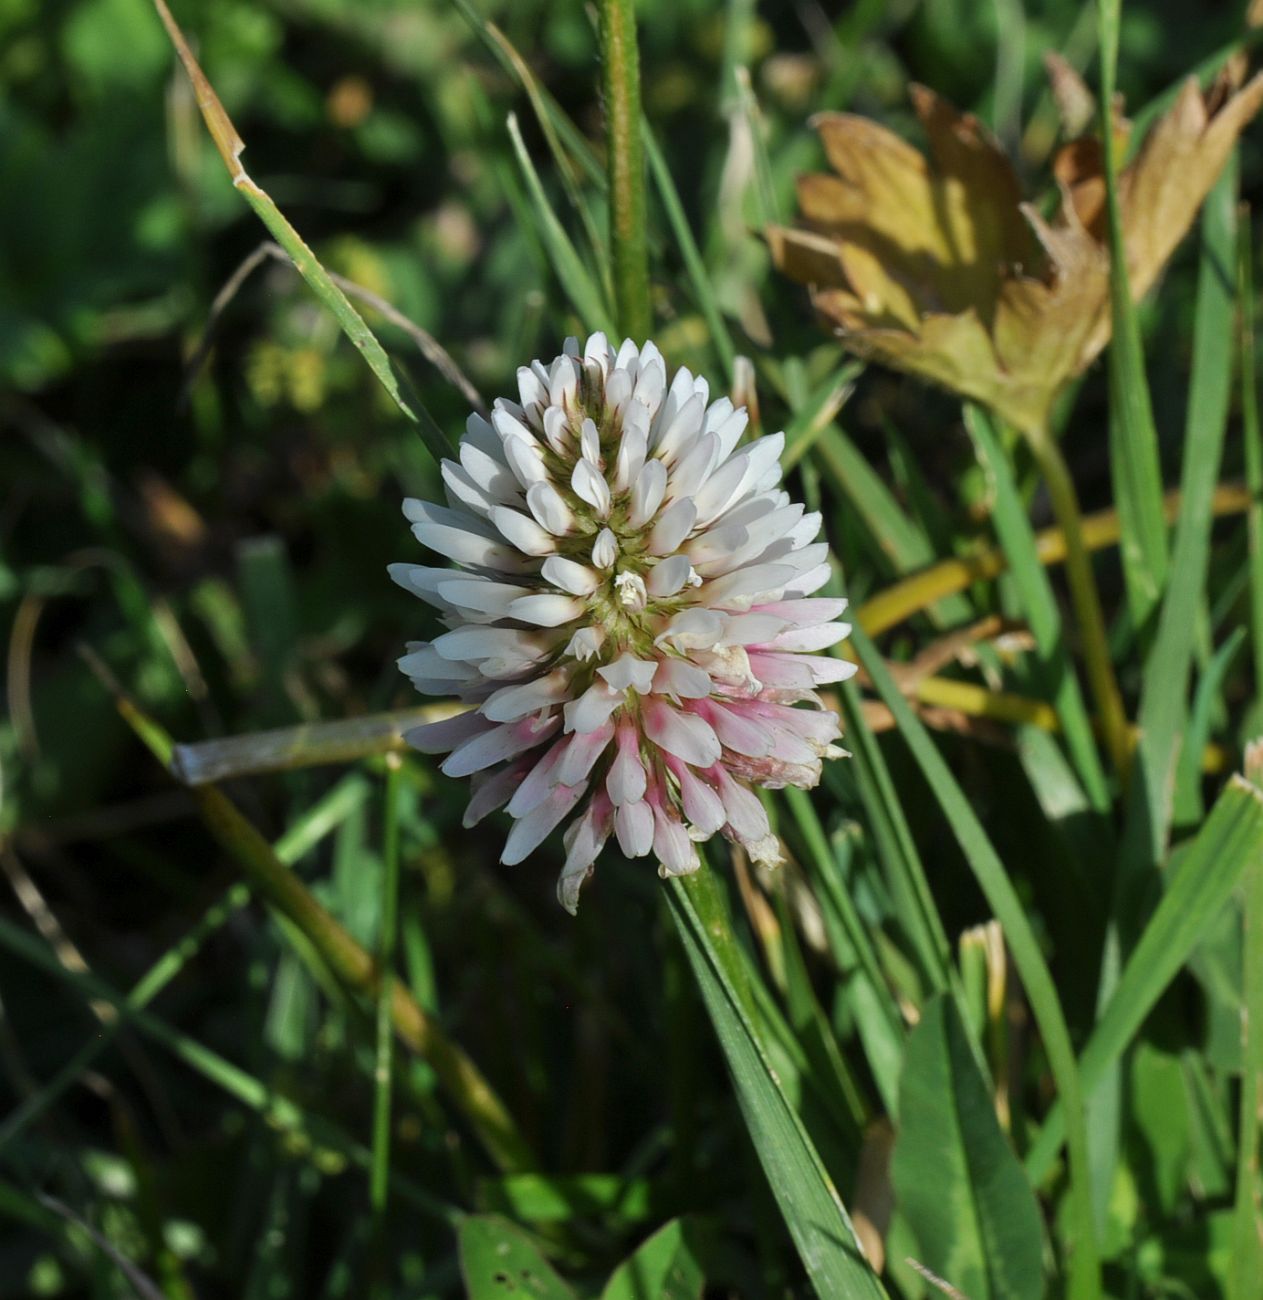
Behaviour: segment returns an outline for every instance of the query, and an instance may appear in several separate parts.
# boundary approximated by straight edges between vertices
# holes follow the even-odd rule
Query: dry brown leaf
[[[1109,339],[1109,271],[1102,155],[1098,140],[1088,137],[1064,145],[1053,165],[1062,200],[1054,218],[1046,222],[1022,197],[1012,165],[982,124],[921,86],[910,92],[929,145],[929,158],[876,122],[848,114],[824,114],[814,119],[833,173],[803,176],[797,193],[805,229],[772,228],[767,235],[778,269],[811,287],[815,308],[848,349],[982,402],[1019,428],[1034,433],[1045,428],[1052,402],[1067,380],[1089,365]],[[1240,70],[1233,65],[1204,93],[1191,78],[1120,175],[1119,191],[1132,292],[1138,299],[1153,285],[1220,173],[1239,134],[1263,103],[1263,74],[1239,90]],[[1082,116],[1082,84],[1056,60],[1049,69],[1058,93]],[[1119,111],[1115,118],[1115,139],[1124,146],[1129,126]]]

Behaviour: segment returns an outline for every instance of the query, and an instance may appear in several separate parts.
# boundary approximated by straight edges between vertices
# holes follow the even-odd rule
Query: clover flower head
[[[656,856],[662,876],[687,874],[700,866],[696,844],[720,832],[766,864],[780,861],[779,846],[752,785],[813,787],[824,758],[841,755],[837,714],[823,708],[815,688],[850,677],[854,665],[820,653],[846,636],[841,599],[812,598],[830,576],[820,516],[794,503],[780,486],[783,433],[739,445],[749,417],[724,396],[710,402],[708,382],[681,367],[671,379],[657,346],[626,341],[616,351],[599,332],[581,349],[573,338],[548,366],[537,361],[518,370],[519,401],[497,399],[489,420],[471,415],[456,460],[441,465],[448,505],[408,500],[403,509],[419,542],[458,568],[391,565],[393,579],[437,608],[449,630],[431,642],[411,643],[399,666],[423,693],[458,696],[469,711],[409,732],[408,741],[423,752],[447,754],[442,771],[474,780],[465,826],[504,806],[515,820],[500,860],[519,863],[570,815],[557,897],[573,913],[581,887],[611,834],[627,857]]]

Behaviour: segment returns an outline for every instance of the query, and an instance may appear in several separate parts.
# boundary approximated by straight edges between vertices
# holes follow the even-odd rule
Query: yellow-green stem
[[[610,208],[610,237],[618,328],[638,342],[644,342],[651,330],[645,210],[645,170],[642,139],[638,57],[634,0],[599,0],[601,81],[605,112]]]
[[[1051,504],[1065,541],[1065,567],[1090,689],[1093,695],[1107,752],[1119,776],[1125,781],[1130,761],[1131,743],[1126,714],[1109,651],[1108,636],[1101,601],[1083,532],[1082,516],[1074,484],[1063,456],[1050,434],[1043,432],[1029,438],[1048,491]]]

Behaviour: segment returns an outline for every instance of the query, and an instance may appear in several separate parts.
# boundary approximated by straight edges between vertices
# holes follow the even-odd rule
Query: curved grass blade
[[[692,877],[673,880],[665,897],[730,1070],[746,1127],[811,1282],[821,1300],[871,1300],[886,1293],[864,1257],[850,1219],[815,1147],[772,1072],[748,1013],[739,958],[709,867]]]
[[[248,175],[240,160],[245,145],[187,44],[165,1],[153,2],[193,86],[200,111],[234,185],[250,205],[321,301],[327,306],[402,414],[416,426],[426,447],[438,462],[452,451],[451,445],[406,378],[398,373],[376,336],[270,196]]]

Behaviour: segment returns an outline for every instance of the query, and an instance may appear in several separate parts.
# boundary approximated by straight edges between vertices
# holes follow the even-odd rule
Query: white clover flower
[[[547,367],[537,361],[518,370],[519,402],[496,400],[490,421],[471,415],[456,460],[441,465],[449,506],[408,499],[403,508],[418,541],[459,568],[391,565],[393,579],[439,609],[450,630],[429,643],[411,643],[399,666],[423,693],[456,696],[474,707],[457,717],[415,729],[406,738],[424,753],[448,752],[442,771],[474,780],[465,826],[504,806],[515,820],[500,860],[519,863],[587,799],[564,834],[567,855],[558,885],[558,898],[569,911],[611,833],[629,859],[654,854],[662,876],[687,874],[700,866],[695,844],[721,832],[765,864],[780,861],[779,846],[752,785],[813,787],[819,780],[822,758],[840,755],[838,718],[821,707],[815,687],[850,677],[855,665],[818,653],[847,636],[843,600],[810,598],[830,576],[819,514],[808,514],[780,488],[783,433],[738,446],[748,415],[724,396],[710,403],[708,383],[681,367],[670,382],[658,348],[625,341],[616,353],[598,332],[580,353],[576,339]]]

